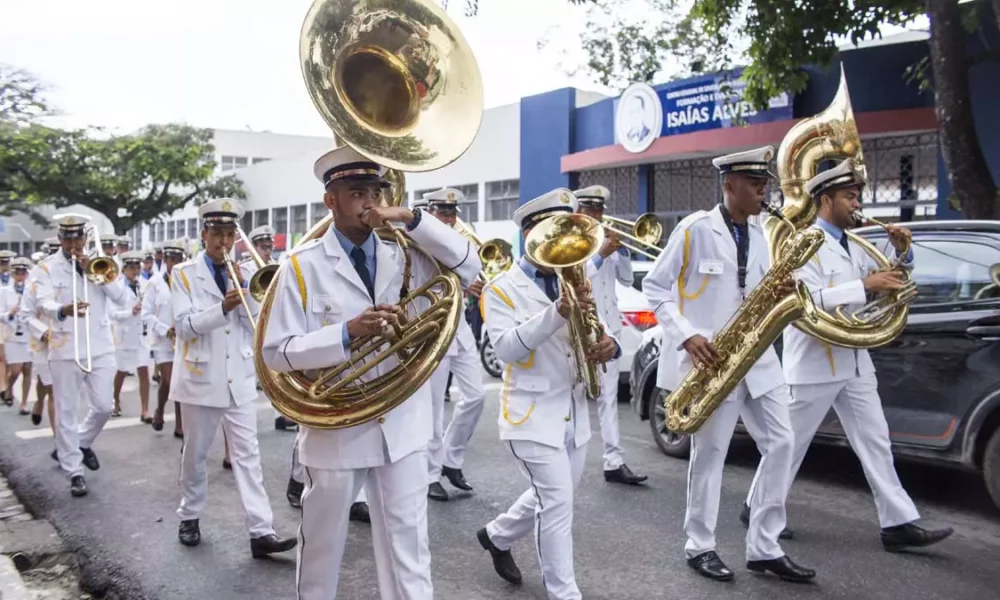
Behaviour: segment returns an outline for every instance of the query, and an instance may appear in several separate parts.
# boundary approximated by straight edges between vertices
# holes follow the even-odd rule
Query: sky
[[[185,122],[195,126],[325,136],[330,133],[309,99],[299,70],[298,44],[300,25],[312,0],[173,0],[166,2],[139,0],[0,0],[0,63],[28,70],[51,87],[47,97],[64,114],[52,124],[66,127],[101,126],[118,133],[128,133],[148,123]],[[473,48],[483,76],[486,108],[516,102],[523,96],[571,85],[592,89],[598,87],[566,75],[556,54],[540,52],[536,45],[541,37],[561,37],[561,47],[573,47],[570,31],[584,22],[582,12],[561,0],[480,0],[480,15],[465,19],[462,0],[451,0],[450,13]]]

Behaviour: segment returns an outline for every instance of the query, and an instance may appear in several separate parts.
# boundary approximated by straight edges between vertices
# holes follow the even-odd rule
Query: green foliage
[[[245,197],[240,181],[232,176],[214,178],[212,130],[174,124],[149,126],[134,135],[97,137],[93,131],[81,130],[66,131],[35,124],[12,131],[0,132],[0,214],[25,213],[38,219],[38,208],[46,205],[58,208],[79,204],[99,212],[111,220],[117,233],[122,234],[137,224],[152,220],[181,208],[191,200],[200,202],[212,197]]]
[[[40,117],[50,114],[51,110],[42,97],[45,88],[35,78],[25,71],[0,64],[0,127],[22,126]]]

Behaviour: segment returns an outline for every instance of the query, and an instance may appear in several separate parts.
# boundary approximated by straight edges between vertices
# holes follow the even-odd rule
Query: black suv
[[[924,221],[905,224],[913,230],[915,261],[913,276],[920,294],[911,304],[909,319],[904,332],[889,344],[871,351],[895,455],[957,466],[981,472],[992,499],[1000,508],[1000,289],[991,276],[991,268],[1000,263],[1000,221]],[[634,358],[630,376],[633,408],[643,420],[649,420],[655,441],[668,456],[687,457],[689,450],[688,436],[671,433],[665,429],[663,403],[667,393],[655,387],[662,330],[658,327],[648,332]],[[815,437],[815,442],[847,445],[846,437],[832,409]],[[871,242],[885,243],[885,233],[881,228],[869,227],[855,230]]]

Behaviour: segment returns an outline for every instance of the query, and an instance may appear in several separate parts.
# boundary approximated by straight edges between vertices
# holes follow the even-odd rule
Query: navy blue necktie
[[[215,281],[217,284],[221,293],[224,295],[226,294],[226,283],[225,279],[223,275],[223,265],[213,265],[214,277]]]
[[[839,241],[841,245],[845,250],[849,256],[851,255],[848,243],[848,238],[845,231],[841,236]]]
[[[375,300],[374,287],[370,272],[367,267],[366,262],[366,256],[364,251],[360,247],[356,247],[351,250],[350,255],[355,268],[362,282],[365,286],[369,294],[373,301]]]
[[[544,283],[545,292],[549,299],[553,301],[556,301],[558,297],[558,284],[557,275],[553,273],[554,274],[539,274]]]

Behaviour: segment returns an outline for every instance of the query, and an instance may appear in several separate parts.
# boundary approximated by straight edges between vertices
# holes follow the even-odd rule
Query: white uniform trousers
[[[724,463],[737,421],[742,412],[743,420],[762,457],[758,467],[758,476],[763,484],[756,487],[750,501],[750,522],[746,539],[746,560],[766,560],[779,558],[784,555],[777,538],[786,525],[785,499],[790,474],[793,437],[788,411],[791,397],[787,386],[783,385],[757,398],[750,398],[746,383],[741,381],[736,388],[691,438],[687,491],[687,507],[684,526],[688,538],[684,549],[688,558],[716,549],[715,531],[719,506]]]
[[[245,523],[251,537],[258,537],[274,533],[272,511],[263,484],[257,433],[257,411],[254,401],[238,407],[232,402],[229,408],[209,407],[184,403],[181,414],[184,433],[183,453],[181,459],[180,483],[182,498],[176,515],[182,520],[199,519],[205,507],[208,486],[207,455],[221,423],[228,440],[231,461],[236,484],[245,512]]]
[[[793,399],[789,408],[792,428],[795,437],[789,485],[793,482],[811,442],[831,407],[835,410],[849,443],[860,461],[873,494],[881,527],[886,528],[913,522],[920,518],[917,508],[903,487],[895,470],[888,427],[877,390],[877,376],[873,373],[849,380],[819,384],[791,385]],[[756,476],[751,489],[751,495],[757,483]]]
[[[582,475],[586,454],[586,444],[574,446],[572,422],[567,427],[564,449],[559,449],[532,441],[512,440],[505,442],[518,462],[519,469],[531,485],[505,512],[486,525],[487,533],[495,546],[502,550],[509,550],[517,540],[534,531],[537,554],[544,586],[549,600],[581,599],[582,595],[576,583],[574,567],[572,529],[574,492]]]
[[[293,444],[291,471],[291,479],[300,484],[304,484],[306,480],[306,470],[300,461],[299,452],[299,440],[297,436],[294,446]],[[355,502],[367,502],[366,492],[363,484],[355,499]]]
[[[601,393],[597,400],[597,407],[600,424],[600,431],[603,443],[603,454],[604,470],[614,470],[624,464],[624,451],[620,444],[620,438],[618,414],[619,361],[616,359],[605,364],[607,369],[606,373],[598,371],[601,375]]]
[[[431,378],[431,387],[433,410],[433,435],[428,444],[428,483],[434,483],[440,479],[442,465],[458,469],[462,468],[468,444],[474,432],[484,408],[485,391],[478,354],[471,351],[464,352],[459,350],[457,356],[445,357]],[[444,400],[449,372],[453,374],[461,399],[455,406],[451,421],[445,431],[444,424]]]
[[[81,370],[73,360],[52,360],[50,364],[56,413],[56,445],[60,467],[71,477],[83,474],[81,448],[90,448],[108,420],[113,407],[113,380],[116,370],[114,356],[108,353],[92,358],[92,372],[88,374]],[[89,409],[83,423],[78,426],[78,410],[81,391],[88,399]]]
[[[429,600],[433,598],[427,518],[426,452],[422,449],[405,456],[397,462],[369,468],[338,470],[306,467],[305,489],[302,498],[302,519],[298,534],[298,553],[296,579],[298,600],[334,600],[337,595],[340,569],[347,537],[350,507],[363,485],[368,488],[372,540],[381,600]]]

